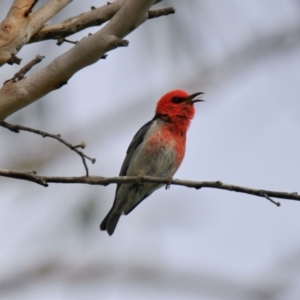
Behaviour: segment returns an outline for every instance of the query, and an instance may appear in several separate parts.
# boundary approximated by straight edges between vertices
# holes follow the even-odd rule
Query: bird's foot
[[[141,170],[138,175],[137,181],[137,185],[142,185],[143,177],[144,179],[145,174],[144,170]]]
[[[167,179],[167,183],[165,187],[166,190],[170,188],[171,184],[171,182],[173,179],[173,177],[171,176],[169,176],[165,179]]]

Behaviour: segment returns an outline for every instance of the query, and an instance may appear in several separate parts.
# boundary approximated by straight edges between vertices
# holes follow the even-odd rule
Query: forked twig
[[[43,131],[23,126],[19,125],[11,124],[4,121],[0,121],[0,126],[1,126],[8,129],[13,132],[18,133],[21,131],[25,131],[37,134],[42,136],[43,137],[49,137],[57,140],[66,146],[70,149],[78,154],[81,157],[86,173],[87,178],[89,175],[88,167],[87,166],[86,159],[90,160],[93,164],[95,163],[96,159],[88,156],[78,149],[79,148],[84,149],[86,145],[82,142],[81,144],[75,146],[62,139],[60,134],[57,135],[48,133]]]

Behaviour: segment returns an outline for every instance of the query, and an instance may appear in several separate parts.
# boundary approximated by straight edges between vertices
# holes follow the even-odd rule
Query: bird
[[[119,176],[148,176],[168,178],[171,179],[181,164],[185,154],[186,138],[186,134],[195,113],[194,103],[204,101],[198,97],[205,93],[200,92],[189,94],[185,91],[180,89],[170,91],[163,95],[157,103],[153,119],[141,127],[134,136],[127,150],[125,158],[120,171]],[[128,184],[117,184],[114,201],[112,207],[100,225],[100,230],[105,231],[111,236],[114,232],[118,222],[122,214],[127,215],[144,200],[151,195],[154,191],[163,186],[163,184],[153,183],[141,183],[137,182]]]

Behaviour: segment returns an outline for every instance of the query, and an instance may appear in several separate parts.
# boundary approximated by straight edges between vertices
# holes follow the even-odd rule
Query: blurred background
[[[113,176],[118,174],[130,141],[138,129],[153,117],[155,105],[160,96],[171,89],[181,88],[191,93],[204,91],[206,102],[197,104],[195,117],[189,130],[186,157],[175,178],[199,180],[219,180],[223,182],[258,188],[290,192],[300,192],[299,172],[300,78],[300,0],[206,1],[202,0],[178,1],[165,0],[155,8],[170,6],[176,8],[176,14],[148,21],[127,37],[130,42],[129,47],[109,52],[107,58],[79,72],[63,87],[10,117],[7,121],[58,134],[73,144],[87,142],[85,153],[98,160],[88,167],[92,175]],[[113,237],[99,231],[99,224],[113,203],[115,186],[60,185],[52,183],[48,188],[14,179],[0,178],[0,227],[0,299],[58,299],[146,299],[263,300],[300,299],[300,203],[283,199],[279,208],[262,198],[225,191],[209,189],[197,190],[174,186],[168,190],[160,189],[126,217],[122,217]],[[84,169],[79,157],[58,142],[23,132],[16,134],[0,127],[1,151],[0,156],[1,168],[22,171],[36,170],[40,175],[59,176],[84,176]],[[55,40],[25,46],[18,55],[22,59],[22,66],[38,54],[47,56],[31,73],[43,67],[72,46],[66,43],[57,47]],[[88,10],[93,6],[103,6],[107,1],[87,0],[72,2],[50,22],[54,23]],[[0,82],[10,79],[21,67],[5,65],[1,68]],[[2,21],[12,1],[2,0],[0,14]],[[88,29],[69,38],[76,41],[100,28]]]

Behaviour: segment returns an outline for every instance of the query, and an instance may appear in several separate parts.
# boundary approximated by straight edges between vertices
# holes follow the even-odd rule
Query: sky
[[[11,116],[6,121],[36,128],[53,133],[59,133],[71,143],[86,142],[85,153],[97,159],[94,165],[89,164],[90,174],[102,176],[117,176],[127,148],[133,136],[139,128],[153,117],[156,102],[167,91],[180,87],[191,93],[204,91],[206,103],[197,103],[195,117],[188,132],[186,157],[174,178],[204,181],[217,181],[250,187],[289,192],[299,192],[299,129],[300,24],[299,19],[300,7],[298,1],[219,1],[162,1],[157,7],[172,5],[177,14],[148,21],[127,37],[130,47],[117,49],[109,53],[107,58],[79,72],[69,80],[67,85]],[[209,189],[196,190],[175,186],[157,191],[127,216],[122,216],[113,237],[99,231],[99,225],[112,204],[116,186],[50,185],[47,189],[29,182],[1,178],[0,233],[3,245],[0,249],[0,295],[5,299],[119,299],[197,299],[211,300],[258,299],[299,299],[300,261],[299,202],[283,199],[279,208],[265,199],[239,193]],[[83,176],[84,170],[80,158],[57,142],[27,133],[14,134],[0,127],[1,148],[0,159],[2,168],[23,171],[36,170],[40,175],[67,176]],[[43,67],[72,46],[71,44],[56,45],[55,40],[25,46],[19,54],[24,64],[38,54],[47,56],[31,73]],[[50,22],[54,23],[107,2],[102,1],[74,1]],[[2,82],[11,77],[21,67],[4,65],[0,74]],[[95,26],[69,38],[75,41],[99,29]],[[2,20],[11,1],[3,1]]]

